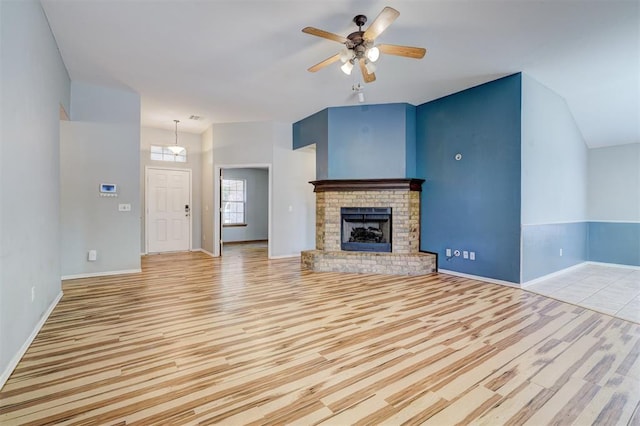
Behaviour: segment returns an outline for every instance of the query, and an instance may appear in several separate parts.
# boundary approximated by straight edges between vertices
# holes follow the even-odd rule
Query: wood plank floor
[[[215,260],[202,253],[169,254],[144,257],[143,273],[63,282],[63,298],[0,393],[0,425],[72,424],[77,425],[182,424],[320,424],[547,425],[613,425],[640,424],[640,325],[621,320],[518,289],[444,275],[409,277],[308,272],[300,269],[299,258],[267,261],[264,247],[248,247]]]

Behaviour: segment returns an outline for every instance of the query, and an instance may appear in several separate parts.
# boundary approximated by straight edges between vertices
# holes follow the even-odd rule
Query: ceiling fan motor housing
[[[370,43],[363,37],[365,31],[357,31],[348,35],[347,38],[348,39],[345,45],[347,48],[353,50],[356,57],[359,58],[363,57],[367,48]]]

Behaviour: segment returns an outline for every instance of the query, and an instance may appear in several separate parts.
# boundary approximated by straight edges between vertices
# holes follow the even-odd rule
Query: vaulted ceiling
[[[180,130],[199,133],[214,123],[257,121],[294,122],[328,106],[355,105],[359,102],[352,85],[363,82],[359,73],[343,75],[337,63],[312,74],[306,68],[338,52],[342,45],[300,32],[307,25],[344,35],[357,29],[351,19],[357,14],[367,14],[370,23],[385,5],[401,11],[397,20],[379,37],[376,42],[427,47],[426,58],[418,60],[386,55],[378,61],[377,81],[364,85],[365,103],[406,102],[417,105],[507,75],[522,71],[565,98],[590,148],[640,142],[640,10],[638,1],[594,0],[443,0],[439,1],[365,0],[318,1],[296,0],[41,0],[51,27],[72,80],[135,91],[141,95],[143,126],[173,129],[173,119],[181,120]],[[192,114],[203,117],[197,121],[187,119]]]

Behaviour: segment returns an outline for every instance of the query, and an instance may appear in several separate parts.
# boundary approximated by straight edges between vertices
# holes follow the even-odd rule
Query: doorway
[[[148,167],[145,170],[145,194],[146,214],[145,218],[146,252],[151,253],[186,251],[191,250],[192,221],[191,216],[192,197],[191,190],[191,169],[172,169]]]
[[[270,164],[239,164],[235,165],[215,165],[214,170],[214,204],[218,210],[214,217],[214,256],[222,256],[229,252],[223,249],[224,243],[232,243],[236,248],[243,247],[250,247],[245,243],[255,243],[266,244],[266,253],[269,258],[271,251],[271,207],[272,177]],[[238,181],[234,188],[240,187],[246,189],[246,204],[243,208],[245,219],[244,223],[236,224],[230,224],[229,211],[238,212],[236,207],[231,209],[225,194],[229,190],[223,188],[223,183],[225,181]]]

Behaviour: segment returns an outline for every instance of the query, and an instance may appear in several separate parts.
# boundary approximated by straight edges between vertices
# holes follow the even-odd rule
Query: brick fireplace
[[[420,275],[436,272],[436,259],[434,254],[419,252],[420,232],[420,197],[423,179],[372,179],[370,180],[321,180],[312,182],[316,196],[316,249],[302,252],[301,260],[303,267],[314,271],[327,272],[348,272],[405,275]],[[346,208],[377,209],[390,209],[391,227],[389,242],[391,246],[391,252],[378,252],[343,250],[342,222],[341,213]]]

